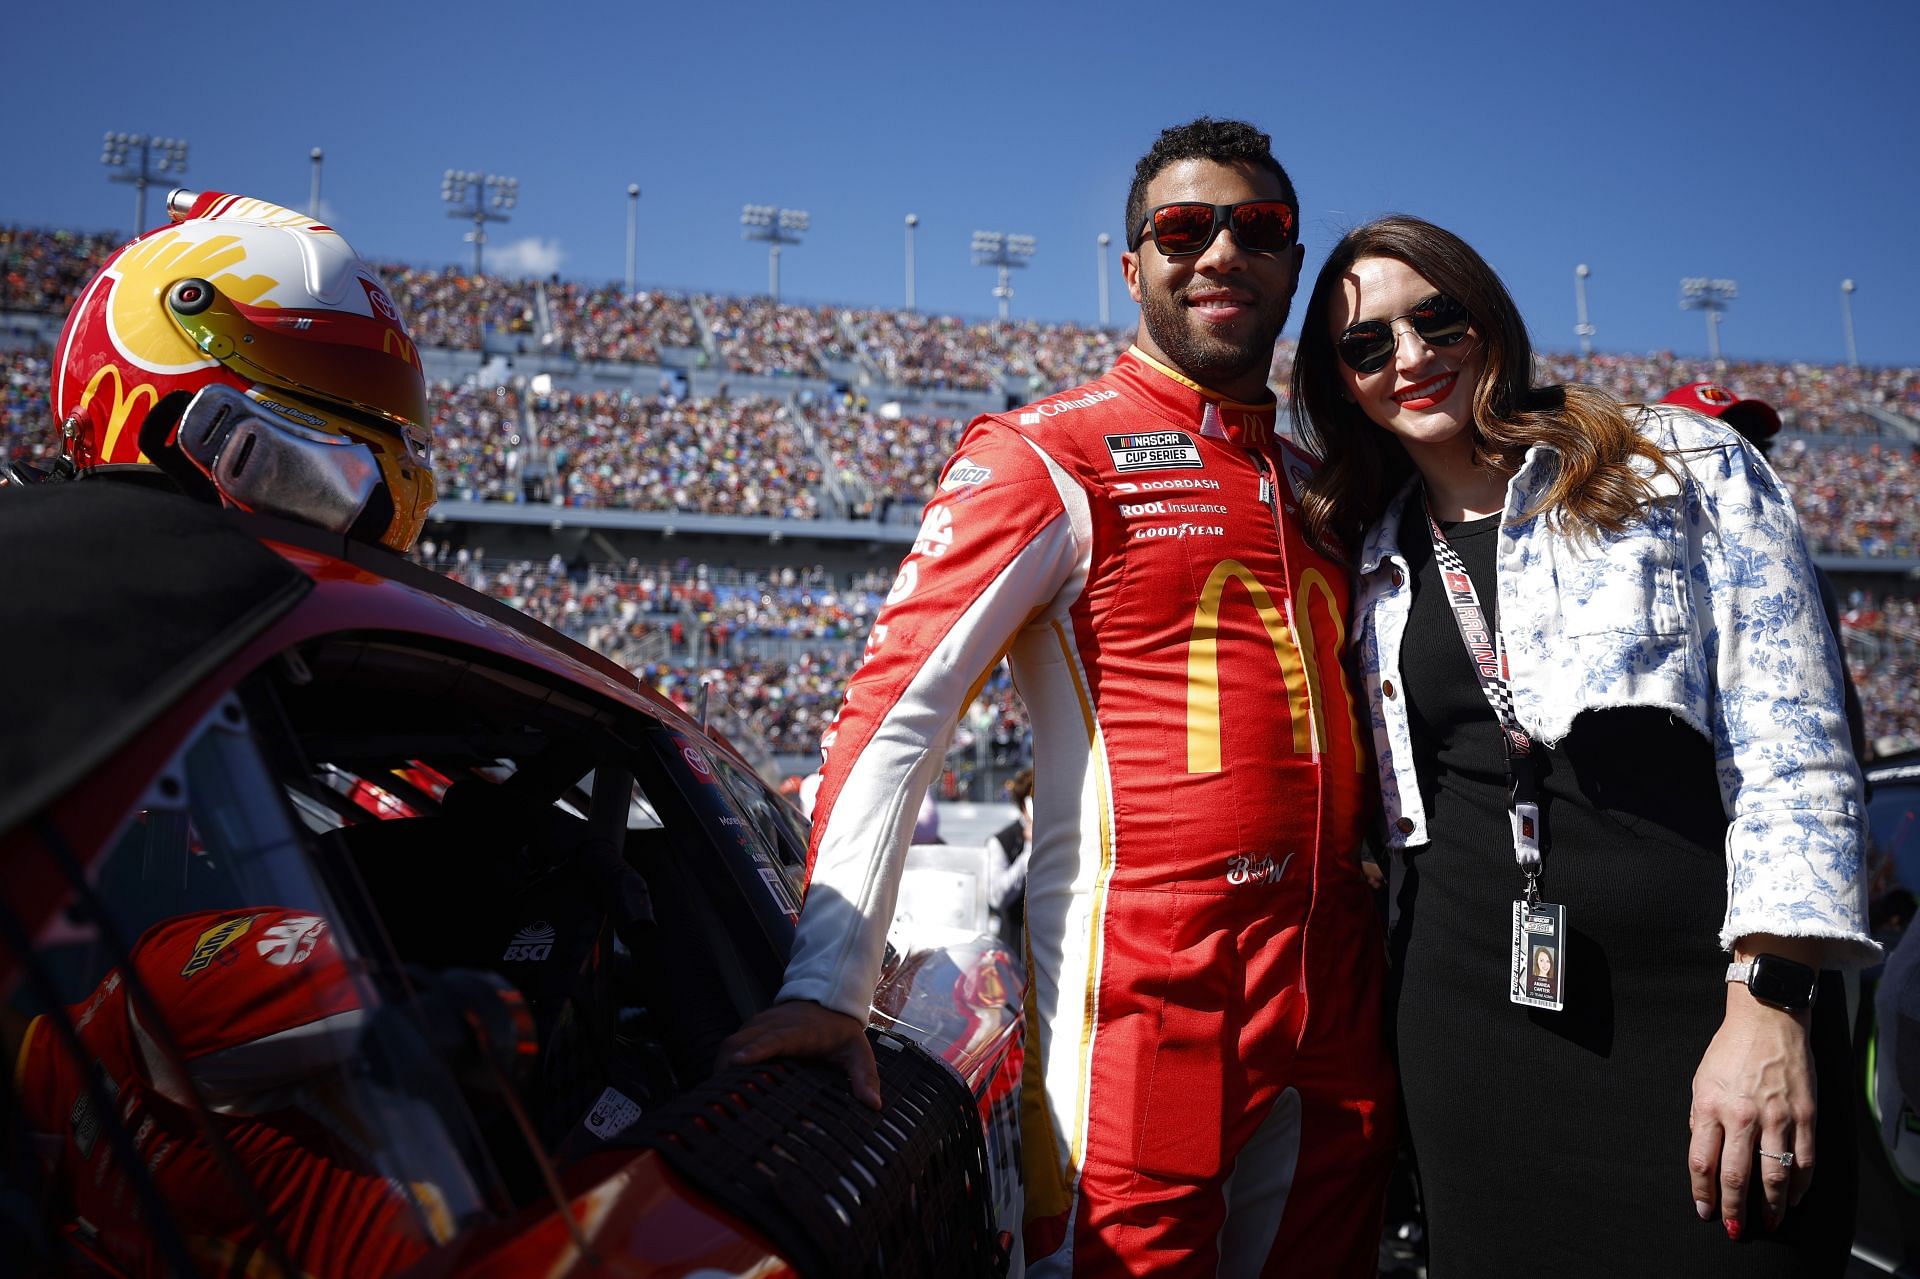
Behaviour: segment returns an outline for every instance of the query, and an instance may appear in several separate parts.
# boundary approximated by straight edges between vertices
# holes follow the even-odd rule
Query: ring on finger
[[[1762,1149],[1757,1151],[1760,1156],[1778,1161],[1782,1168],[1790,1168],[1794,1166],[1795,1160],[1794,1152],[1790,1150],[1778,1152],[1769,1152]]]

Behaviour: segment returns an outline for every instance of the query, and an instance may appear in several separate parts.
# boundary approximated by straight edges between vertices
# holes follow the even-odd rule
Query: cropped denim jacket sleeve
[[[1680,409],[1648,409],[1639,429],[1666,453],[1675,475],[1656,474],[1652,506],[1622,533],[1581,539],[1556,531],[1544,515],[1519,516],[1557,473],[1557,452],[1533,447],[1509,484],[1497,551],[1498,611],[1517,716],[1536,741],[1557,745],[1583,710],[1630,706],[1662,708],[1712,741],[1725,811],[1728,905],[1719,944],[1755,933],[1827,939],[1829,962],[1840,967],[1872,962],[1879,949],[1867,936],[1862,789],[1844,718],[1837,647],[1825,621],[1799,523],[1766,460],[1730,430]],[[1427,817],[1416,774],[1399,662],[1411,599],[1407,562],[1397,543],[1402,511],[1418,490],[1409,484],[1365,535],[1355,595],[1355,634],[1381,772],[1388,843],[1398,849],[1429,842]]]

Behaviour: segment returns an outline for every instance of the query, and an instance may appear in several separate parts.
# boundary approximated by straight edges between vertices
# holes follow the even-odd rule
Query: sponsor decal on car
[[[1145,471],[1169,469],[1199,469],[1205,467],[1197,442],[1187,431],[1163,431],[1105,435],[1104,439],[1116,470],[1122,472]]]
[[[535,962],[548,960],[558,931],[548,922],[541,920],[521,928],[514,936],[502,956],[502,962]]]
[[[283,967],[302,963],[308,959],[326,929],[326,922],[318,916],[303,915],[291,917],[266,929],[256,945],[257,953],[270,964]]]
[[[257,916],[249,915],[223,921],[202,932],[180,973],[183,978],[192,976],[208,967],[218,955],[237,939],[248,931]]]
[[[691,746],[682,746],[682,753],[683,757],[689,766],[702,780],[711,781],[713,777],[711,768],[703,753],[698,748]]]
[[[613,1087],[607,1086],[590,1110],[584,1121],[585,1126],[590,1132],[604,1140],[612,1139],[632,1125],[642,1115],[642,1107]]]

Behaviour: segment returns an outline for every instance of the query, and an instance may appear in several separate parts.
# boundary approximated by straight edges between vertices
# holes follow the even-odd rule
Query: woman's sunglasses
[[[1472,319],[1463,304],[1443,293],[1436,293],[1419,302],[1407,313],[1382,320],[1365,321],[1347,328],[1335,342],[1340,359],[1356,374],[1371,374],[1384,368],[1393,356],[1397,343],[1391,326],[1398,320],[1406,319],[1422,342],[1433,348],[1451,347],[1467,336]]]
[[[1296,209],[1282,200],[1253,200],[1221,205],[1199,202],[1175,202],[1150,209],[1145,222],[1129,247],[1135,251],[1149,235],[1166,258],[1192,257],[1206,251],[1222,227],[1231,227],[1236,245],[1244,252],[1279,253],[1293,246],[1296,233]]]

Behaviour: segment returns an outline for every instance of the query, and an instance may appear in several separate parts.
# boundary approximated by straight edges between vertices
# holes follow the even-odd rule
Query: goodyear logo
[[[249,930],[257,916],[249,915],[222,922],[204,931],[197,940],[193,950],[181,971],[182,978],[190,977],[208,967],[216,956]]]
[[[1116,471],[1127,472],[1183,468],[1198,469],[1204,466],[1196,439],[1184,431],[1159,431],[1155,432],[1104,435],[1104,439]]]

